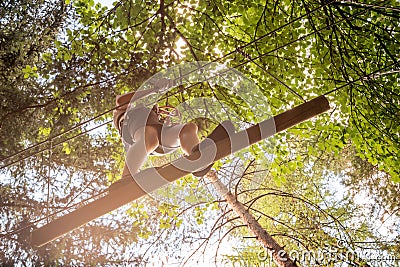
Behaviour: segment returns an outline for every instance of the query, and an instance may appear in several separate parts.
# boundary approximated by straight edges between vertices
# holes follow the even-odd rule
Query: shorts
[[[158,139],[162,141],[161,136],[162,130],[170,126],[165,125],[161,122],[157,113],[157,108],[156,106],[151,109],[147,107],[143,106],[138,106],[128,110],[125,115],[120,117],[119,124],[120,132],[124,146],[126,152],[129,147],[135,143],[134,136],[137,130],[150,125],[156,128],[158,133]],[[158,155],[167,154],[174,151],[179,147],[171,147],[163,146],[161,143],[151,155]]]

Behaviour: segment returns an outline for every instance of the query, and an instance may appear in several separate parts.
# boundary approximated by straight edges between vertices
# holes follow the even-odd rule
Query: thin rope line
[[[75,138],[94,130],[99,128],[113,121],[111,120],[109,120],[95,127],[82,132],[78,134],[53,144],[53,147],[55,147],[61,144],[69,141]],[[44,148],[38,151],[27,155],[17,160],[11,162],[7,164],[0,167],[0,170],[19,162],[20,162],[34,155],[36,155],[44,151],[48,150],[48,148]]]
[[[371,77],[372,75],[372,77],[378,73],[382,71],[399,63],[400,61],[400,60],[397,61],[392,63],[373,72],[365,75],[355,80],[348,82],[345,84],[323,94],[325,96],[337,91],[343,88],[353,84],[361,80],[367,79]]]
[[[48,142],[53,139],[65,134],[83,125],[88,123],[93,120],[99,117],[104,115],[109,112],[115,109],[120,107],[119,105],[118,107],[114,107],[114,108],[98,115],[86,121],[84,121],[60,133],[53,136],[47,138],[47,139],[33,145],[24,149],[18,151],[2,159],[2,161],[6,160],[17,155],[41,145]],[[97,83],[95,84],[89,84],[89,86],[98,84],[111,80],[112,79],[108,79]],[[84,85],[86,86],[81,86],[74,89],[75,90],[83,88],[88,87],[88,85]],[[72,91],[63,95],[66,96],[67,94],[72,93]],[[59,100],[63,98],[61,97],[60,96]]]
[[[114,107],[91,118],[87,120],[77,124],[66,130],[62,132],[50,137],[45,140],[35,144],[31,146],[21,150],[13,154],[2,159],[3,162],[22,153],[35,148],[63,135],[64,135],[86,124],[90,123],[90,122],[99,118],[114,110],[119,108],[125,105],[126,104],[121,104],[121,105]],[[2,166],[1,168],[0,166],[0,170],[6,167]],[[38,154],[43,151],[42,149]],[[37,154],[37,153],[35,153],[31,155],[33,155]]]
[[[280,79],[276,76],[263,67],[258,63],[254,60],[252,58],[249,54],[243,51],[239,48],[238,47],[238,52],[240,53],[246,58],[253,63],[260,69],[272,77],[285,87],[291,92],[298,97],[304,102],[306,102],[306,101],[302,96]]]
[[[67,130],[38,143],[27,148],[21,150],[17,152],[2,159],[3,162],[22,153],[28,150],[30,150],[50,141],[52,139],[56,138],[65,134],[85,124],[89,123],[89,122],[98,118],[124,105],[123,103],[122,105],[115,107],[92,118],[86,121],[79,123]],[[336,1],[333,0],[322,5],[306,13],[283,25],[248,43],[239,47],[239,49],[243,49],[263,39],[284,28],[291,25],[295,22],[304,18],[312,14],[326,6]],[[210,62],[216,62],[221,60],[237,52],[237,49],[236,49]],[[0,170],[2,169],[8,166],[1,166]],[[208,65],[202,66],[204,67]]]
[[[50,144],[49,152],[48,167],[47,184],[47,212],[46,210],[47,223],[49,222],[50,204],[50,190],[51,180],[50,182],[51,171],[52,153],[52,145],[53,141],[51,139]]]
[[[60,210],[56,211],[36,220],[29,223],[23,227],[17,229],[3,234],[0,234],[0,238],[8,237],[8,236],[19,233],[20,232],[35,225],[40,222],[45,220],[50,216],[54,216],[69,209],[75,208],[85,202],[87,202],[108,192],[108,189],[105,189],[100,192],[81,201],[70,206],[65,207]]]
[[[329,25],[300,38],[299,38],[284,45],[261,55],[254,59],[258,59],[272,52],[282,48],[295,42],[303,39],[328,27],[330,27],[343,21],[344,19],[338,21],[331,25]],[[83,122],[73,127],[69,130],[58,135],[56,137],[66,133],[99,117],[124,105],[123,104],[117,107],[116,107],[98,115],[91,119],[85,122]],[[12,234],[17,233],[31,226],[36,223],[46,219],[46,216],[33,222],[23,228],[18,229],[6,234],[1,235],[1,238]],[[373,74],[372,73],[350,82],[340,87],[330,91],[324,94],[325,95],[329,94],[362,79],[368,77]],[[109,121],[99,126],[89,130],[81,133],[56,144],[57,145],[72,139],[78,136],[88,132],[104,125],[112,121]],[[59,211],[52,213],[51,216],[55,215],[61,212],[76,206],[81,203],[78,203],[71,206],[72,207],[67,207]],[[82,202],[90,200],[102,194],[108,190],[108,189],[88,198]],[[257,39],[253,41],[248,44],[239,48],[243,48],[269,35],[267,33],[266,35]],[[216,60],[214,62],[224,58],[236,52],[235,50]],[[235,68],[246,64],[251,61],[247,60],[249,61],[237,65]],[[316,11],[316,9],[311,12],[302,16],[303,17]],[[21,153],[26,150],[31,148],[28,148],[16,153],[17,154]],[[364,13],[360,12],[350,17],[350,18],[362,13]],[[386,68],[393,65],[397,64],[397,62],[385,67]],[[297,20],[297,19],[286,25],[290,25],[292,23]],[[39,143],[35,145],[31,147],[34,147],[40,145]],[[40,143],[48,142],[46,140]],[[0,168],[1,169],[8,166],[4,166]],[[318,9],[322,7],[321,5]],[[381,70],[374,72],[375,73]],[[367,11],[368,9],[363,11]]]
[[[354,14],[349,17],[341,19],[331,24],[325,26],[319,29],[301,37],[291,41],[279,47],[273,49],[252,59],[254,60],[259,59],[271,53],[283,48],[296,42],[304,39],[327,28],[331,27],[344,21],[366,12],[373,8],[369,7],[364,10]],[[282,26],[247,44],[238,49],[246,48],[245,47],[252,44],[256,41],[258,41],[266,37],[285,26],[287,26],[301,18],[306,16],[331,3],[335,1],[332,1],[309,12]],[[70,131],[80,126],[106,114],[118,108],[127,104],[125,103],[104,112],[98,115],[93,118],[79,124],[73,127],[69,130],[65,131],[65,133]],[[167,98],[180,93],[198,84],[198,83],[183,88],[179,90],[173,94],[159,99],[159,101],[163,100]],[[212,62],[220,60],[234,53],[239,52],[235,49],[229,53]],[[26,156],[20,160],[17,160],[11,163],[4,166],[0,167],[0,170],[13,164],[23,160],[27,158]],[[248,60],[240,63],[233,67],[235,69],[248,63],[252,61]],[[64,134],[64,132],[52,137],[54,138],[60,136]],[[198,69],[200,69],[212,63],[208,63],[203,66]],[[38,153],[33,153],[27,157],[29,157]],[[47,142],[50,138],[42,142],[41,142],[42,143]],[[32,148],[38,146],[40,143],[39,144],[32,146]],[[189,72],[185,75],[190,74]],[[43,151],[42,149],[39,153]],[[177,78],[176,80],[181,78]]]

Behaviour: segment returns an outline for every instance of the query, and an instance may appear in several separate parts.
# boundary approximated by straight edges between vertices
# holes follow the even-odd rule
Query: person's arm
[[[122,95],[118,95],[116,98],[116,106],[122,106],[117,109],[126,109],[128,104],[151,94],[159,92],[165,88],[169,88],[168,87],[173,85],[174,81],[170,79],[166,78],[160,78],[156,80],[149,83],[153,84],[153,88],[144,90],[140,90],[135,92],[130,92]]]
[[[154,93],[158,92],[153,89],[148,89],[146,90],[140,90],[135,92],[131,92],[121,95],[117,95],[116,98],[116,106],[122,106],[117,109],[126,109],[128,104],[144,97],[153,93]]]
[[[140,90],[135,92],[130,101],[133,102],[144,97],[152,94],[157,92],[157,90],[155,90],[152,88],[153,89]]]
[[[116,105],[118,110],[123,110],[127,109],[127,107],[131,99],[135,94],[135,92],[131,92],[121,95],[117,95],[116,98]]]
[[[117,95],[116,98],[116,104],[117,108],[113,110],[113,119],[114,125],[119,131],[120,129],[119,125],[121,116],[123,116],[127,109],[130,102],[141,98],[154,92],[154,89],[150,89],[148,90],[142,90],[135,92],[131,92],[121,95]]]

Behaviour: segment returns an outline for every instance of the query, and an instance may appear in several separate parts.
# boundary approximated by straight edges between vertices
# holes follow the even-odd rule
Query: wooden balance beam
[[[116,186],[111,185],[109,190],[101,197],[41,227],[36,229],[31,232],[31,242],[32,246],[39,247],[97,218],[145,195],[163,186],[229,155],[291,127],[326,111],[329,110],[329,104],[325,96],[321,96],[304,103],[296,107],[257,124],[237,133],[230,133],[228,137],[214,143],[200,147],[201,152],[197,151],[188,156],[182,157],[160,168],[152,168],[146,169],[140,172],[126,182]]]

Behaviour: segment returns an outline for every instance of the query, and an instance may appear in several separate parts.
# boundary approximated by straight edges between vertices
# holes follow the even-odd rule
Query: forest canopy
[[[252,264],[260,264],[259,246],[229,207],[223,197],[216,194],[207,180],[188,175],[158,193],[138,200],[92,222],[38,249],[30,247],[29,232],[91,200],[120,177],[124,161],[124,152],[118,132],[111,124],[116,95],[137,90],[148,79],[161,71],[186,62],[206,61],[224,64],[240,72],[253,81],[267,103],[252,107],[232,89],[205,82],[178,87],[167,93],[158,104],[162,106],[174,106],[200,98],[209,98],[226,105],[234,111],[241,126],[258,123],[257,111],[275,115],[321,95],[328,97],[331,107],[328,112],[289,129],[215,164],[213,169],[235,196],[270,234],[289,252],[336,251],[327,262],[316,257],[295,259],[303,266],[351,263],[355,266],[376,266],[376,254],[388,267],[393,263],[385,260],[399,258],[400,132],[400,10],[398,1],[326,1],[297,0],[293,1],[230,1],[122,0],[106,6],[93,0],[5,0],[0,3],[0,156],[1,162],[0,199],[0,262],[5,265],[24,263],[36,265],[110,265],[135,264],[139,266],[154,263],[196,265],[201,257],[212,257],[219,266],[236,261],[245,266],[244,258],[250,257]],[[199,137],[204,138],[216,126],[216,122],[199,117],[195,121],[199,126]],[[163,165],[172,158],[151,157],[148,164]],[[347,258],[349,252],[360,257]],[[223,252],[224,245],[232,249]]]

